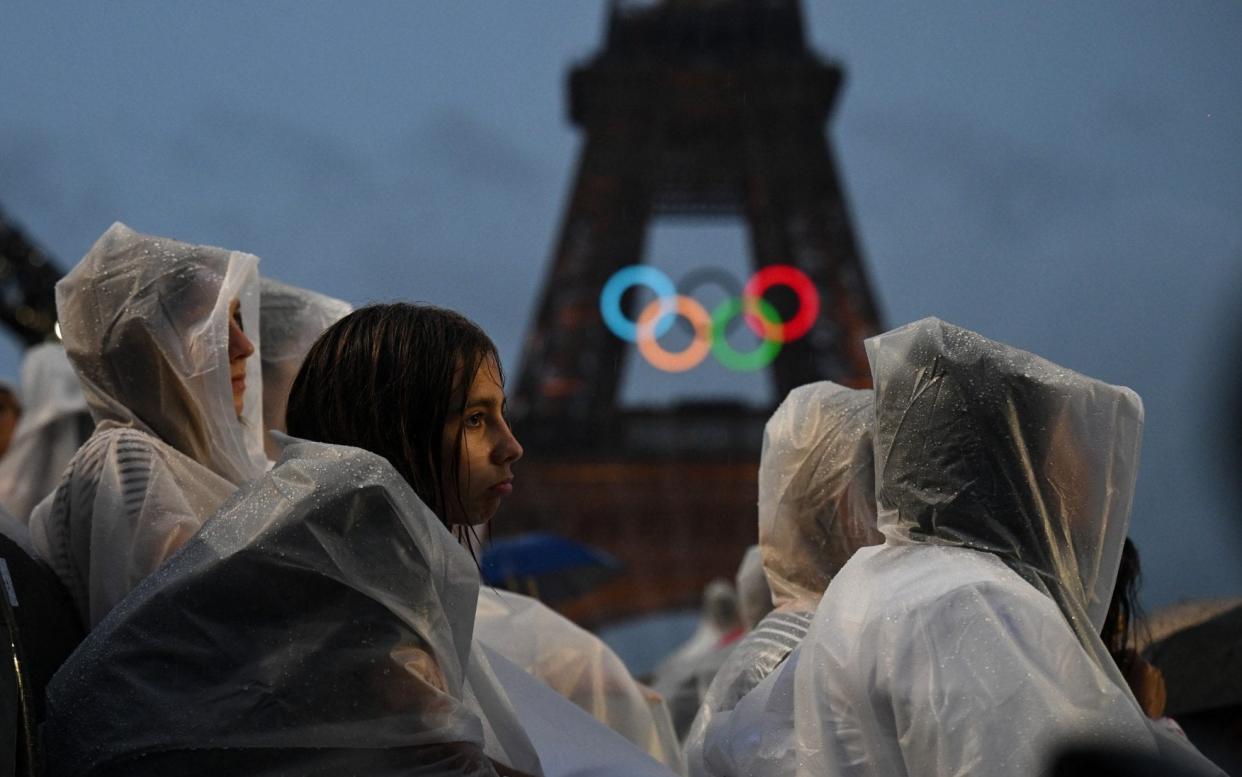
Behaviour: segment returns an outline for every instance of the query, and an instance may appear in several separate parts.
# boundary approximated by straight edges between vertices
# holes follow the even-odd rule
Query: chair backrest
[[[15,542],[0,533],[0,776],[17,775],[33,777],[41,772],[41,754],[38,733],[45,711],[45,689],[52,675],[83,638],[83,629],[72,601],[56,576],[47,566],[32,558]]]

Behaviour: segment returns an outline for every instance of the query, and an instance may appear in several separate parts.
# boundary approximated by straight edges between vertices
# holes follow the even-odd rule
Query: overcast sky
[[[846,68],[846,83],[827,133],[838,157],[865,261],[887,325],[933,314],[1141,393],[1148,415],[1132,533],[1143,553],[1149,606],[1189,596],[1242,595],[1242,486],[1222,462],[1221,417],[1230,386],[1223,385],[1242,315],[1242,6],[1227,0],[998,3],[980,0],[927,3],[821,0],[805,5],[812,44]],[[588,0],[327,3],[310,0],[52,3],[6,0],[0,11],[0,206],[68,269],[114,219],[144,231],[255,252],[264,273],[361,303],[401,297],[460,308],[492,333],[511,372],[556,235],[581,139],[565,119],[566,68],[598,48],[605,4]],[[646,260],[668,269],[714,262],[742,273],[745,232],[734,222],[693,226],[662,222],[649,238]],[[699,394],[764,398],[767,383],[704,369],[676,379],[633,368],[623,391],[628,402],[657,402]],[[0,374],[16,375],[19,348],[0,337]]]

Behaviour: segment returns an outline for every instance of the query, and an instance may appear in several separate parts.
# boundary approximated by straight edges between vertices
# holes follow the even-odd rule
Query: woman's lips
[[[494,485],[489,490],[500,496],[507,496],[512,493],[514,488],[512,480],[507,480]]]

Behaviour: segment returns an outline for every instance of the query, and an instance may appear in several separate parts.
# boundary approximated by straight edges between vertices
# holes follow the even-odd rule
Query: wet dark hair
[[[1139,640],[1136,631],[1142,614],[1139,602],[1139,591],[1141,583],[1141,565],[1137,548],[1128,536],[1124,544],[1113,594],[1101,636],[1103,643],[1123,674],[1128,676],[1135,658],[1134,650]]]
[[[311,347],[291,387],[287,413],[287,430],[293,436],[315,441],[359,447],[385,457],[407,481],[424,503],[447,524],[449,499],[462,503],[457,488],[462,437],[459,433],[448,461],[442,460],[442,432],[455,404],[461,404],[476,372],[489,358],[501,369],[495,345],[481,328],[457,312],[429,305],[394,303],[371,305],[355,311],[328,328]],[[445,494],[444,483],[452,484],[453,493]]]

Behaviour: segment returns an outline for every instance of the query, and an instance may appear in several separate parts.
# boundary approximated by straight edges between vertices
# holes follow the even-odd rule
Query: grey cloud
[[[1110,169],[1050,144],[1036,146],[988,129],[970,118],[933,110],[918,113],[875,109],[859,111],[852,127],[859,137],[901,166],[907,185],[948,191],[960,198],[964,217],[974,216],[997,237],[1012,242],[1027,242],[1048,231],[1051,222],[1075,214],[1087,203],[1095,210],[1117,196],[1121,185]]]
[[[1111,131],[1117,131],[1135,135],[1143,135],[1169,128],[1174,124],[1177,117],[1175,112],[1169,104],[1149,93],[1141,92],[1133,88],[1119,87],[1102,96],[1096,107],[1096,115],[1101,125]]]
[[[470,112],[455,107],[436,112],[412,134],[411,141],[418,158],[428,158],[448,168],[449,174],[500,186],[518,193],[527,189],[532,185],[547,182],[544,172],[536,160],[501,131],[490,126]]]
[[[0,133],[0,204],[11,218],[18,219],[29,234],[51,253],[62,269],[70,268],[103,228],[115,218],[114,204],[118,189],[106,165],[102,161],[46,132],[10,128]],[[24,223],[23,217],[37,220]]]
[[[352,153],[346,145],[311,129],[288,122],[278,117],[230,105],[214,105],[194,114],[179,130],[172,140],[173,158],[187,174],[193,175],[207,167],[213,170],[213,177],[218,177],[220,167],[246,177],[261,173],[265,176],[274,176],[282,191],[296,192],[304,196],[318,193],[343,191],[354,195],[377,189],[375,173],[366,162]]]

